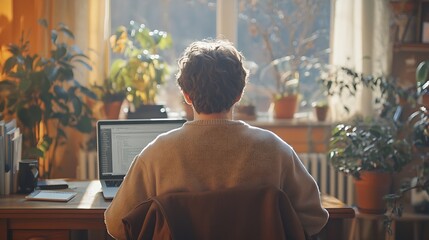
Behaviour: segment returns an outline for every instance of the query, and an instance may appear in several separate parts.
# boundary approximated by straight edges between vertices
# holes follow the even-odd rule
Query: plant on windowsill
[[[67,26],[61,24],[56,28],[48,31],[52,46],[48,56],[30,53],[30,43],[22,37],[18,44],[9,44],[8,51],[11,56],[6,60],[2,68],[4,78],[0,83],[0,111],[6,115],[18,119],[18,124],[23,134],[23,158],[39,159],[39,169],[41,178],[49,178],[56,160],[58,147],[65,144],[67,137],[66,128],[73,128],[83,133],[90,133],[93,129],[93,120],[91,108],[85,103],[85,98],[96,99],[95,94],[76,80],[74,72],[77,66],[84,66],[88,71],[92,69],[88,62],[88,57],[80,50],[78,46],[69,44],[74,39],[74,35]],[[47,20],[38,20],[43,27],[48,28]]]
[[[322,99],[324,100],[319,100],[315,101],[312,103],[312,107],[313,107],[315,112],[316,118],[317,121],[322,122],[326,121],[328,114],[329,109],[329,105],[327,99]]]
[[[160,55],[162,50],[165,50],[172,46],[172,39],[166,32],[157,30],[151,30],[143,24],[140,24],[131,20],[129,26],[120,26],[114,35],[110,37],[112,51],[119,56],[112,62],[109,79],[114,83],[124,83],[127,93],[127,99],[131,105],[131,109],[138,109],[143,105],[149,105],[156,104],[156,97],[160,87],[165,83],[168,75],[168,65]]]
[[[272,94],[273,102],[272,106],[274,115],[275,118],[282,119],[293,119],[298,106],[299,90],[300,79],[299,78],[299,72],[298,68],[299,60],[296,60],[294,56],[288,56],[274,60],[262,70],[261,69],[260,78],[265,80],[270,79],[268,75],[273,74],[275,81],[275,89]]]
[[[334,77],[332,73],[332,66],[328,64],[322,64],[318,67],[319,73],[319,77],[317,80],[319,87],[317,94],[313,95],[314,99],[312,99],[312,106],[314,110],[314,114],[316,115],[316,120],[320,122],[322,122],[326,121],[328,117],[329,107],[329,101],[328,94],[329,96],[328,90],[329,92],[328,86],[323,82],[327,79],[330,79]]]
[[[103,105],[104,114],[105,118],[110,119],[118,119],[120,114],[120,110],[123,103],[125,99],[127,94],[125,84],[124,82],[113,82],[110,77],[104,81],[102,85],[92,85],[92,89],[101,101],[102,101]]]

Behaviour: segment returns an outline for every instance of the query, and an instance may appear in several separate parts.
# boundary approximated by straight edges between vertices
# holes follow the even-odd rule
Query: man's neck
[[[194,120],[212,120],[219,119],[232,120],[232,112],[231,110],[226,112],[208,114],[202,113],[198,113],[194,111]]]

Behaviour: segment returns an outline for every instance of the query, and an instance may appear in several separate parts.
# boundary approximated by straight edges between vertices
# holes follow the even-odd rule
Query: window
[[[269,78],[261,79],[261,70],[274,59],[294,54],[298,57],[317,57],[320,62],[329,62],[329,51],[330,7],[330,0],[295,1],[289,0],[236,0],[238,4],[237,39],[237,48],[242,51],[252,70],[248,88],[246,90],[244,98],[255,104],[259,112],[266,112],[268,109],[274,84]],[[173,111],[180,111],[180,107],[177,103],[180,96],[174,81],[176,62],[179,55],[191,41],[216,37],[216,0],[152,0],[148,1],[132,0],[124,0],[122,1],[111,1],[111,31],[115,32],[117,26],[128,24],[130,20],[143,23],[151,29],[156,29],[168,32],[173,37],[173,47],[165,57],[170,64],[171,80],[168,84],[167,91],[175,91],[177,95],[167,94],[161,94],[159,100],[168,106]],[[302,104],[299,111],[308,111],[311,101],[315,99],[318,87],[316,71],[310,66],[306,64],[300,71],[300,91],[303,95]],[[290,26],[294,26],[296,35],[291,34]],[[269,42],[272,51],[266,46]],[[300,2],[310,3],[308,6]]]

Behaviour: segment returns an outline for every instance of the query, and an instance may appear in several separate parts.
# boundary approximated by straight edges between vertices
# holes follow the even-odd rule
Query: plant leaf
[[[94,92],[87,88],[82,86],[81,88],[80,86],[80,90],[83,94],[92,99],[98,99],[96,94]]]
[[[63,26],[62,25],[59,29],[59,31],[63,32],[65,35],[72,39],[74,39],[74,35],[67,27]]]
[[[91,132],[93,128],[91,119],[87,116],[86,115],[79,119],[79,120],[75,128],[81,132],[85,133],[89,133]]]
[[[54,91],[57,97],[61,98],[62,99],[68,99],[68,95],[65,89],[57,85],[54,86]]]
[[[77,97],[73,97],[71,100],[71,101],[73,105],[74,110],[74,114],[77,116],[81,115],[82,111],[82,102]]]
[[[87,63],[88,62],[81,60],[83,59],[76,59],[75,61],[80,63],[89,70],[92,71],[92,66]]]
[[[54,43],[55,44],[58,37],[58,34],[56,30],[51,30],[51,39],[52,43]]]
[[[4,64],[2,73],[5,74],[9,74],[9,73],[13,67],[17,64],[17,59],[15,57],[11,57],[9,58],[8,58]]]
[[[48,28],[48,21],[46,19],[40,18],[42,19],[38,19],[38,23],[43,26],[43,27]]]

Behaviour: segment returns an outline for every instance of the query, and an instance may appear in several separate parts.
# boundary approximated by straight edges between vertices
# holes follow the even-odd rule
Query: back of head
[[[248,73],[243,65],[244,57],[235,48],[230,42],[223,40],[205,40],[194,42],[186,48],[178,63],[179,67],[179,71],[177,75],[177,81],[182,91],[189,95],[196,112],[208,114],[228,111],[240,97],[245,86]]]

